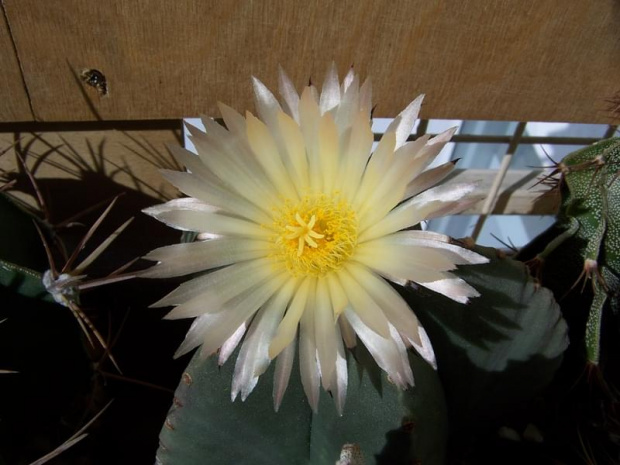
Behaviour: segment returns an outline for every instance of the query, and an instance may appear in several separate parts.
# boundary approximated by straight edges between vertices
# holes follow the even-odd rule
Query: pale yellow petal
[[[383,337],[389,337],[388,321],[379,305],[374,301],[358,281],[355,280],[351,274],[347,271],[346,267],[338,271],[338,277],[341,284],[353,309],[363,322],[367,326],[375,332]]]
[[[269,351],[269,356],[272,360],[286,347],[291,343],[297,332],[297,328],[302,315],[307,306],[308,296],[309,296],[311,279],[306,278],[300,284],[290,304],[284,317],[279,325],[275,335],[270,344]]]

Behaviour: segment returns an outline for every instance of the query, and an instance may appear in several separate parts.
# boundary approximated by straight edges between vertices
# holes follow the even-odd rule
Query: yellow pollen
[[[313,228],[316,222],[316,215],[313,215],[308,223],[305,222],[297,212],[295,218],[299,226],[286,226],[287,231],[288,230],[293,232],[284,237],[287,239],[298,239],[298,245],[297,256],[300,257],[303,253],[305,244],[309,245],[309,246],[317,249],[318,245],[313,239],[322,239],[326,236],[318,233],[313,230]]]
[[[285,201],[284,206],[274,209],[274,219],[273,228],[276,232],[273,239],[273,250],[271,257],[274,262],[283,263],[293,276],[322,276],[331,271],[339,269],[345,260],[350,257],[357,243],[357,219],[353,209],[335,193],[331,195],[317,194],[304,196],[301,202]]]

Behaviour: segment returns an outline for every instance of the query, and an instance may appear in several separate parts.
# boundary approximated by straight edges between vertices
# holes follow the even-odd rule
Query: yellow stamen
[[[278,232],[274,237],[274,245],[271,257],[276,263],[283,263],[294,276],[310,275],[315,276],[323,276],[328,272],[338,269],[347,258],[351,256],[357,242],[357,218],[353,211],[345,201],[341,200],[338,193],[332,195],[318,194],[305,196],[299,204],[287,200],[284,207],[275,209],[273,229]]]
[[[306,224],[305,222],[297,212],[295,218],[299,226],[286,226],[287,231],[288,230],[293,232],[285,236],[285,238],[290,240],[294,239],[298,239],[298,246],[297,257],[301,256],[303,252],[305,243],[307,243],[310,247],[317,248],[318,244],[312,239],[323,239],[325,235],[314,232],[313,228],[316,222],[316,215],[312,215],[310,221]]]

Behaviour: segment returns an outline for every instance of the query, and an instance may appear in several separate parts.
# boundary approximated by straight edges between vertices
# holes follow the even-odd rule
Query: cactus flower
[[[347,384],[346,349],[362,342],[393,383],[403,389],[415,383],[406,353],[412,347],[431,363],[435,363],[431,344],[413,312],[388,281],[403,285],[414,282],[464,304],[478,293],[473,288],[449,272],[459,265],[486,263],[487,259],[454,243],[448,236],[411,228],[426,219],[458,212],[471,203],[465,198],[474,188],[469,184],[432,187],[452,170],[453,162],[426,170],[455,130],[407,142],[424,96],[418,97],[393,121],[374,150],[371,126],[371,86],[368,80],[362,85],[352,69],[340,84],[334,65],[327,74],[320,93],[310,84],[299,96],[289,78],[281,70],[279,82],[281,102],[257,79],[253,80],[258,117],[248,112],[244,117],[226,105],[219,104],[226,127],[203,117],[206,132],[188,127],[199,156],[177,147],[172,152],[189,172],[164,171],[164,176],[187,196],[144,211],[175,229],[199,232],[199,241],[167,246],[152,251],[145,258],[159,263],[143,272],[142,277],[161,278],[206,272],[184,283],[153,306],[175,306],[166,318],[195,318],[176,355],[182,355],[197,347],[205,357],[217,352],[222,365],[240,343],[232,384],[232,400],[240,395],[244,401],[274,358],[274,405],[278,409],[290,377],[297,346],[302,385],[312,408],[317,409],[320,387],[331,392],[341,413],[345,400]]]

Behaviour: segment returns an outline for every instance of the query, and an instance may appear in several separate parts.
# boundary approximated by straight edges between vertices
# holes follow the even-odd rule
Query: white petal
[[[299,104],[300,126],[304,138],[308,161],[310,185],[311,189],[318,190],[322,187],[321,167],[319,161],[319,145],[318,132],[320,116],[321,116],[319,108],[312,94],[311,87],[306,87],[302,93]]]
[[[273,272],[270,260],[266,259],[259,259],[238,263],[190,280],[185,282],[163,298],[157,302],[151,305],[151,307],[160,307],[183,304],[204,294],[216,290],[218,294],[224,297],[230,298],[242,289],[252,286],[270,276]]]
[[[188,231],[201,232],[207,232],[215,234],[240,236],[241,237],[269,238],[272,233],[268,230],[255,223],[217,213],[200,212],[193,210],[188,210],[174,209],[153,214],[155,218],[176,229]]]
[[[241,340],[245,334],[248,326],[248,322],[243,322],[239,327],[224,343],[221,348],[219,352],[218,359],[218,365],[221,366],[227,361],[230,356],[234,351]]]
[[[334,314],[334,322],[338,316],[343,312],[345,308],[349,303],[349,301],[338,279],[334,273],[328,273],[325,277],[330,296],[332,306]]]
[[[255,100],[258,114],[262,120],[270,126],[274,124],[276,120],[277,113],[282,110],[278,101],[272,93],[261,81],[254,77],[252,77],[252,82],[255,96]]]
[[[471,286],[461,279],[456,277],[449,273],[443,273],[449,277],[426,282],[419,282],[420,285],[439,293],[451,299],[460,303],[467,304],[470,297],[478,297],[480,294]]]
[[[433,214],[447,207],[453,207],[457,204],[453,202],[459,200],[470,193],[475,189],[475,185],[471,184],[454,184],[456,185],[440,186],[428,190],[421,194],[403,203],[391,211],[380,221],[372,225],[361,231],[358,240],[361,243],[379,237],[387,235],[414,225],[426,219],[433,217]]]
[[[345,317],[341,317],[337,319],[339,324],[341,334],[345,344],[347,348],[352,349],[357,345],[357,341],[355,333],[348,321]]]
[[[339,144],[337,127],[331,114],[327,113],[320,118],[318,135],[319,139],[319,154],[322,178],[322,184],[321,188],[324,193],[332,193],[338,173],[339,159]]]
[[[334,312],[331,303],[328,288],[324,279],[317,279],[316,302],[314,310],[315,340],[319,364],[320,364],[323,387],[327,389],[335,368],[337,352],[337,339],[341,339],[338,333],[336,322],[334,320]]]
[[[217,313],[224,312],[231,307],[244,306],[246,303],[247,296],[253,293],[268,294],[266,298],[279,289],[287,273],[282,273],[261,280],[255,279],[249,279],[245,282],[234,282],[230,279],[224,282],[218,287],[209,287],[195,297],[176,307],[164,317],[167,319],[177,319],[195,317],[205,313]]]
[[[203,334],[204,338],[200,354],[204,357],[209,355],[216,351],[234,332],[243,322],[256,313],[261,306],[275,293],[284,285],[288,277],[283,274],[274,278],[265,284],[228,301],[220,311],[213,315],[216,317],[210,326],[206,328]]]
[[[353,67],[352,65],[343,80],[342,87],[342,92],[345,93],[354,82],[355,78],[357,77]]]
[[[276,365],[274,373],[274,383],[273,392],[274,408],[276,412],[278,411],[280,406],[289,381],[295,356],[296,340],[293,340],[279,355],[276,360]]]
[[[282,137],[283,149],[286,154],[286,159],[290,166],[289,171],[294,184],[300,197],[307,193],[309,186],[309,170],[303,136],[297,124],[293,119],[282,112],[278,114],[278,120]]]
[[[273,137],[264,123],[249,113],[246,114],[247,131],[247,136],[252,149],[255,153],[257,159],[267,174],[269,178],[281,196],[288,198],[295,198],[296,192],[290,178],[279,154],[279,150]],[[274,115],[274,124],[277,124],[277,115]]]
[[[414,100],[397,116],[401,117],[396,119],[387,128],[386,132],[394,131],[396,135],[396,147],[397,149],[404,144],[411,133],[418,116],[424,97],[423,93]]]
[[[292,300],[286,313],[279,325],[275,335],[271,342],[269,349],[269,356],[273,359],[292,342],[297,332],[297,328],[303,313],[308,307],[308,302],[310,290],[311,278],[306,278],[300,285]]]
[[[211,213],[219,211],[217,207],[212,206],[194,198],[182,198],[178,199],[174,199],[167,202],[143,209],[142,212],[156,218],[160,214],[166,212],[178,210],[189,210],[198,212]]]
[[[285,103],[285,111],[290,116],[299,124],[299,96],[292,82],[281,67],[279,69],[279,91]]]
[[[320,381],[320,376],[319,367],[317,359],[317,349],[315,339],[314,316],[312,311],[308,309],[314,308],[314,298],[316,286],[316,279],[310,279],[310,286],[308,308],[303,314],[300,323],[299,353],[300,363],[300,369],[302,385],[308,399],[311,408],[316,413],[318,408]]]
[[[194,320],[191,325],[183,341],[175,353],[173,358],[177,358],[189,352],[200,345],[201,345],[204,339],[204,332],[216,319],[215,314],[204,314]]]
[[[421,325],[419,328],[419,333],[420,343],[418,344],[413,341],[410,341],[413,345],[416,350],[433,368],[437,369],[437,362],[433,347],[429,338],[424,328]]]
[[[241,392],[241,400],[245,401],[256,385],[259,377],[267,368],[271,360],[268,354],[269,343],[295,289],[296,279],[290,279],[263,307],[257,314],[252,323],[244,341],[236,361],[232,384],[231,397],[234,402],[237,395]]]
[[[367,78],[360,88],[360,110],[362,110],[367,118],[369,119],[371,115],[372,107],[372,84],[370,78]]]
[[[327,384],[329,390],[332,394],[339,415],[342,416],[345,404],[348,381],[348,376],[347,361],[342,338],[339,331],[339,327],[336,325],[336,350],[337,350],[335,366],[335,370],[333,370],[331,378]]]
[[[200,242],[176,244],[159,248],[152,251],[142,258],[160,262],[158,265],[138,273],[138,277],[149,278],[158,278],[180,276],[234,263],[266,256],[269,252],[269,243],[245,239],[235,239],[221,238]]]
[[[389,337],[388,321],[382,310],[372,298],[368,294],[359,282],[355,280],[345,267],[338,272],[338,277],[341,284],[354,311],[364,323],[364,324],[383,337]]]
[[[482,264],[489,262],[489,259],[469,249],[450,243],[450,238],[447,236],[435,234],[428,231],[401,231],[385,237],[383,240],[388,243],[401,247],[407,248],[418,247],[433,248],[437,250],[441,250],[441,253],[450,258],[453,263],[457,265]],[[415,250],[411,248],[411,254],[416,254]]]
[[[383,279],[378,277],[361,265],[350,264],[347,268],[355,278],[368,292],[374,301],[381,307],[390,323],[397,328],[398,331],[409,339],[419,344],[421,343],[418,332],[419,323],[417,318],[412,310],[398,293],[388,284]]]
[[[239,113],[232,108],[218,101],[218,107],[219,109],[227,129],[233,134],[238,137],[245,137],[246,131],[246,125],[245,118]]]
[[[340,88],[336,66],[333,61],[326,75],[321,91],[319,107],[322,115],[337,106],[340,102]]]
[[[341,101],[337,109],[335,117],[335,121],[338,127],[339,134],[342,134],[347,128],[351,127],[359,110],[359,80],[356,75],[346,89],[343,85],[342,97]]]
[[[343,137],[346,141],[343,147],[343,156],[342,161],[340,187],[344,195],[349,202],[352,202],[358,190],[364,170],[370,156],[374,137],[371,128],[367,115],[363,112],[359,112],[356,116],[351,129],[347,131]]]
[[[345,316],[360,339],[371,354],[377,363],[388,375],[393,382],[399,387],[404,389],[409,385],[413,385],[413,376],[407,358],[406,350],[401,340],[399,345],[390,335],[386,338],[380,336],[369,328],[362,322],[354,311],[348,308],[345,312]],[[403,363],[405,359],[407,362]]]
[[[447,177],[451,173],[452,173],[455,167],[455,162],[451,161],[426,171],[422,173],[411,181],[408,184],[403,198],[408,198],[418,194],[437,184]]]

